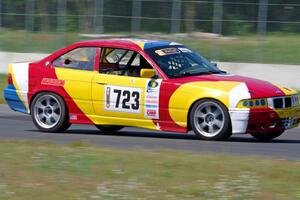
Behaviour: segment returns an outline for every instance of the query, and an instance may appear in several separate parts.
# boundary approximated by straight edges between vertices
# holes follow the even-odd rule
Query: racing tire
[[[251,134],[253,137],[260,141],[269,141],[278,137],[284,133],[284,129],[283,131],[268,132],[264,132],[252,133]]]
[[[34,99],[31,105],[31,117],[35,125],[40,131],[47,132],[63,132],[67,130],[70,126],[67,107],[63,99],[59,96],[53,93],[45,92],[37,95]]]
[[[118,131],[122,129],[123,128],[124,128],[123,126],[111,125],[95,125],[101,132],[108,133],[113,133]]]
[[[200,139],[205,140],[213,140],[220,141],[228,139],[232,134],[231,119],[227,108],[221,103],[215,100],[209,99],[205,99],[199,101],[194,104],[191,110],[190,117],[190,125],[194,132]]]

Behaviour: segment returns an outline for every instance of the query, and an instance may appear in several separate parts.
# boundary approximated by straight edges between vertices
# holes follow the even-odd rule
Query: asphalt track
[[[0,140],[18,140],[47,141],[55,143],[64,144],[79,141],[88,142],[99,146],[122,149],[132,149],[137,150],[141,149],[154,150],[166,149],[175,150],[182,150],[200,154],[211,153],[216,153],[238,155],[247,155],[272,158],[281,159],[285,159],[300,160],[300,128],[288,131],[280,137],[270,142],[259,142],[248,135],[240,135],[234,136],[228,141],[221,142],[211,141],[202,141],[197,139],[192,133],[186,134],[178,134],[166,132],[162,132],[133,128],[126,128],[117,133],[102,133],[92,126],[82,125],[72,125],[66,133],[46,133],[38,132],[32,123],[30,116],[11,111],[6,105],[0,105]]]

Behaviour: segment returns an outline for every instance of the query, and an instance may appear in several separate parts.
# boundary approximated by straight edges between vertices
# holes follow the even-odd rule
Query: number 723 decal
[[[107,110],[120,112],[135,113],[141,113],[141,107],[140,109],[141,103],[141,92],[142,92],[141,88],[126,87],[118,86],[106,85],[105,88],[105,94],[104,103],[105,101],[104,109]]]

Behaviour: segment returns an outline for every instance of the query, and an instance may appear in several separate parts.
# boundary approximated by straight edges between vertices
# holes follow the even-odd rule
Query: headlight
[[[237,108],[267,108],[268,106],[268,100],[266,98],[262,98],[260,99],[249,99],[243,100],[239,102]]]

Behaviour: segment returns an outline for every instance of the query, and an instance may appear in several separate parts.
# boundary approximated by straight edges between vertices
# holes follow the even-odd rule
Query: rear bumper
[[[13,85],[9,85],[6,89],[5,87],[3,94],[4,98],[9,106],[12,110],[28,114],[28,110],[27,109],[21,100],[16,90]]]
[[[253,109],[249,110],[245,109],[233,109],[229,110],[230,115],[231,117],[233,134],[251,133],[264,132],[284,131],[285,130],[298,127],[300,123],[300,107],[295,107],[291,108],[278,110],[274,110],[269,108],[267,109]]]

